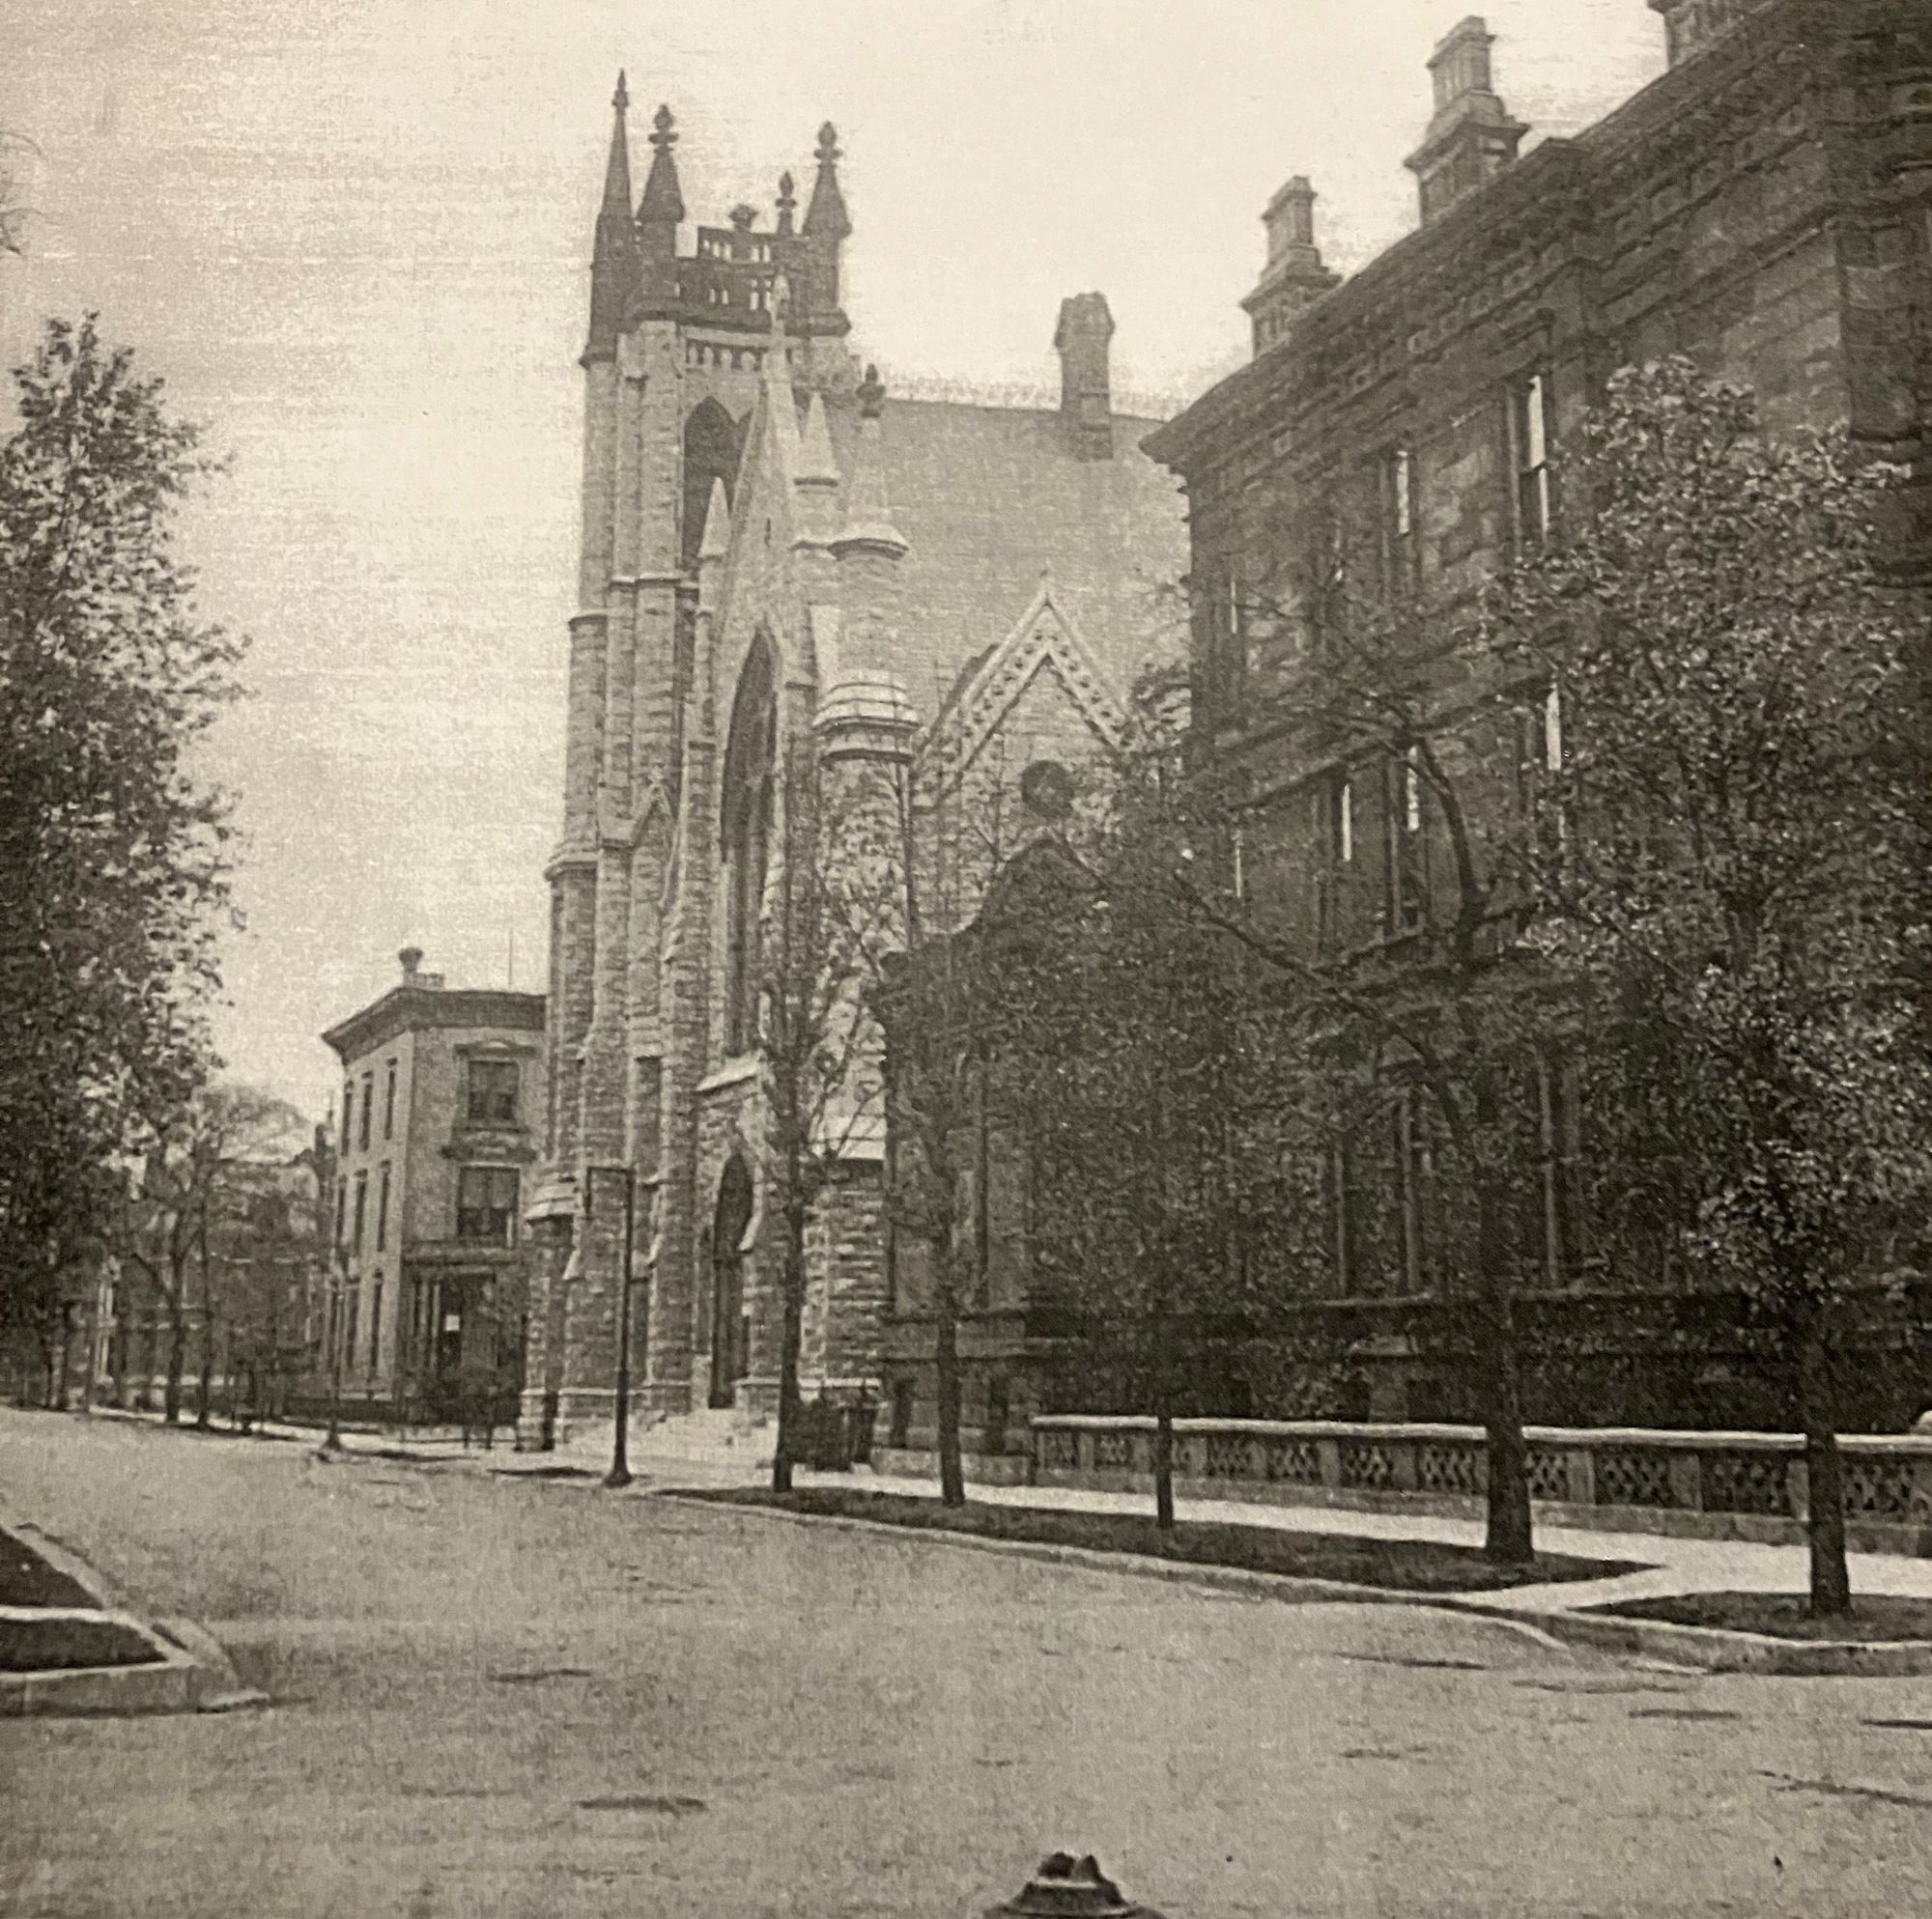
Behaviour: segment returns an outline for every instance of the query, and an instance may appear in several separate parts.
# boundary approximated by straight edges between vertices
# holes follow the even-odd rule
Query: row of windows
[[[513,1245],[519,1209],[520,1174],[516,1167],[464,1166],[458,1172],[455,1235],[459,1240],[502,1245]],[[357,1171],[352,1186],[339,1183],[336,1193],[335,1237],[339,1246],[362,1249],[368,1223],[368,1172]],[[390,1211],[392,1166],[385,1162],[379,1169],[374,1247],[379,1253],[387,1249]]]
[[[1324,1157],[1323,1187],[1327,1264],[1336,1293],[1344,1298],[1395,1289],[1420,1294],[1443,1284],[1446,1230],[1438,1176],[1435,1115],[1426,1095],[1411,1087],[1397,1096],[1378,1119],[1330,1147]],[[1527,1127],[1522,1176],[1515,1182],[1517,1214],[1512,1236],[1517,1255],[1553,1284],[1573,1280],[1581,1272],[1587,1250],[1582,1115],[1577,1074],[1572,1061],[1547,1056],[1536,1058],[1520,1090]]]
[[[1429,919],[1442,853],[1433,846],[1432,832],[1442,816],[1418,751],[1366,768],[1356,765],[1331,771],[1307,787],[1313,932],[1320,950],[1333,953],[1366,931],[1358,922],[1362,886],[1380,879],[1379,932],[1392,938],[1415,931]],[[1539,698],[1515,708],[1510,786],[1519,818],[1528,823],[1548,819],[1548,787],[1565,764],[1561,689],[1551,686]],[[1238,899],[1254,893],[1259,852],[1238,830],[1232,845],[1232,883]],[[1365,812],[1376,821],[1365,839]]]
[[[1422,466],[1415,447],[1404,440],[1384,448],[1375,459],[1350,511],[1329,504],[1311,513],[1301,532],[1302,552],[1229,562],[1214,579],[1208,614],[1213,644],[1237,685],[1255,669],[1258,646],[1273,637],[1291,656],[1310,653],[1333,610],[1367,586],[1384,603],[1407,599],[1418,591],[1422,581]],[[1511,494],[1510,520],[1518,551],[1533,551],[1548,543],[1555,526],[1554,417],[1551,381],[1540,370],[1514,383],[1503,394]],[[1373,517],[1372,528],[1354,523],[1364,510]],[[1365,559],[1374,579],[1357,578]],[[1260,578],[1264,565],[1277,577]]]
[[[515,1126],[519,1120],[520,1068],[515,1060],[476,1058],[465,1061],[464,1119],[470,1126]],[[354,1079],[344,1086],[342,1139],[345,1152],[353,1146],[364,1150],[371,1147],[376,1103],[374,1071],[362,1075],[358,1131],[356,1086]],[[394,1138],[400,1062],[393,1058],[385,1062],[383,1097],[382,1139],[386,1143]]]
[[[356,1130],[356,1087],[353,1078],[344,1086],[341,1137],[345,1153],[354,1145],[365,1150],[371,1145],[375,1102],[374,1072],[362,1075],[361,1086],[360,1130]],[[382,1136],[384,1141],[393,1139],[399,1062],[393,1058],[385,1062]]]

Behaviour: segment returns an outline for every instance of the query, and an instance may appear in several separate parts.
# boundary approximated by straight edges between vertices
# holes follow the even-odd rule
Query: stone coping
[[[1184,1418],[1172,1422],[1176,1435],[1439,1443],[1486,1445],[1483,1427],[1436,1423],[1367,1423]],[[1524,1426],[1524,1440],[1531,1445],[1575,1448],[1613,1447],[1671,1451],[1736,1451],[1802,1454],[1805,1444],[1803,1434],[1659,1428]],[[1153,1432],[1157,1421],[1151,1415],[1036,1415],[1030,1423],[1035,1432]],[[1932,1432],[1898,1434],[1840,1434],[1837,1445],[1845,1453],[1932,1458]]]

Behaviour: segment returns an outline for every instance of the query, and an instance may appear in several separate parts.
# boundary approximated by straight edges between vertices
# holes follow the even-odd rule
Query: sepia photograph
[[[0,59],[0,1916],[43,1919],[1896,1919],[1932,1904],[1932,0],[10,0]]]

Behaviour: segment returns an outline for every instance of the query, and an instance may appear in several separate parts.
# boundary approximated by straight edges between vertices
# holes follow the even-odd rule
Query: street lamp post
[[[612,1462],[602,1483],[616,1490],[634,1482],[628,1462],[628,1434],[631,1390],[631,1332],[636,1198],[636,1170],[629,1165],[586,1165],[584,1169],[584,1209],[587,1222],[591,1212],[595,1174],[621,1174],[624,1184],[624,1240],[620,1278]]]
[[[342,1450],[340,1420],[342,1367],[342,1318],[345,1288],[346,1253],[338,1246],[335,1250],[337,1257],[330,1262],[331,1297],[327,1327],[330,1349],[330,1392],[328,1425],[323,1446],[325,1453],[334,1453]]]

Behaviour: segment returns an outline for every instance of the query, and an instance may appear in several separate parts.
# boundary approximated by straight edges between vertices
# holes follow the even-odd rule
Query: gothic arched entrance
[[[713,1291],[710,1406],[724,1407],[734,1404],[737,1387],[750,1369],[750,1317],[745,1306],[743,1242],[755,1210],[752,1179],[742,1158],[733,1154],[721,1178],[712,1237]]]

